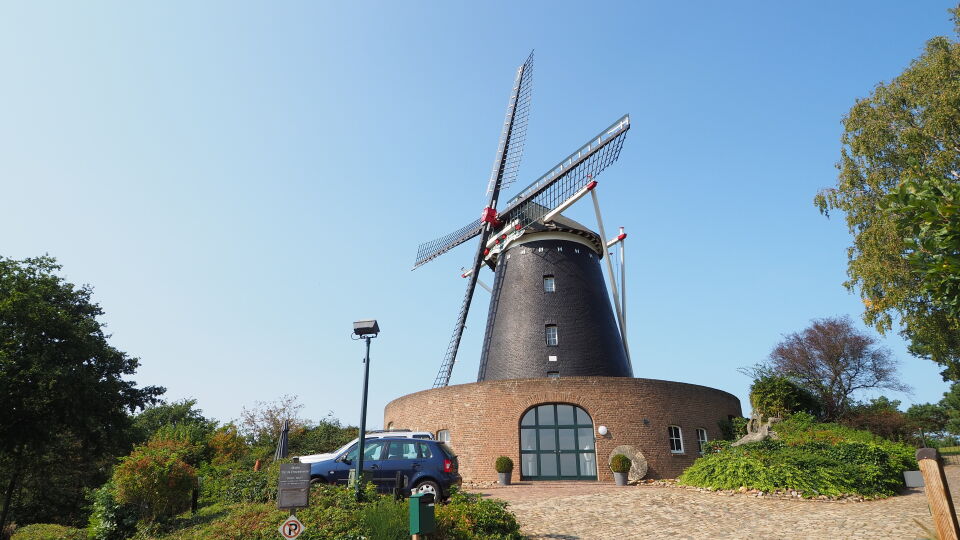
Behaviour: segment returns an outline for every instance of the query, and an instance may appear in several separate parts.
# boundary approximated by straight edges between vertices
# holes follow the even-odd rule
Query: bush
[[[86,536],[83,530],[65,526],[52,524],[33,524],[15,530],[11,540],[86,540]]]
[[[210,450],[211,458],[211,463],[215,465],[221,465],[239,460],[247,454],[248,448],[243,438],[239,435],[237,427],[231,423],[218,429],[211,435],[207,444]]]
[[[755,413],[763,418],[775,417],[782,418],[796,412],[803,412],[816,415],[820,414],[822,408],[820,402],[814,395],[783,376],[766,376],[755,379],[750,389],[750,401]]]
[[[520,532],[520,527],[514,515],[507,510],[508,503],[499,500],[482,498],[478,495],[456,491],[452,494],[448,504],[436,507],[437,529],[437,537],[452,540],[490,539],[509,540],[519,540],[523,538]]]
[[[505,456],[501,456],[496,459],[495,468],[498,473],[511,473],[513,469],[514,464],[511,458]]]
[[[183,441],[161,440],[152,440],[145,445],[139,446],[128,456],[123,458],[114,470],[112,481],[115,487],[115,496],[117,501],[138,506],[141,519],[149,522],[161,517],[171,516],[187,508],[190,501],[190,494],[196,483],[196,470],[184,461],[184,457],[189,456],[193,446]]]
[[[718,423],[723,439],[729,441],[736,441],[746,435],[746,427],[749,420],[743,417],[733,417],[732,419],[722,420]]]
[[[89,492],[88,498],[91,504],[91,512],[88,524],[88,535],[93,540],[123,540],[132,536],[136,531],[138,516],[137,508],[131,505],[118,503],[114,496],[115,487],[111,481],[98,488]]]
[[[617,454],[612,457],[610,465],[612,472],[619,473],[628,473],[632,465],[631,459],[626,456],[622,454]]]
[[[765,491],[796,490],[806,498],[820,495],[837,496],[849,494],[872,497],[893,495],[903,484],[902,471],[916,467],[912,447],[881,439],[869,433],[831,424],[817,424],[810,415],[798,414],[776,426],[780,440],[768,440],[722,449],[717,453],[708,454],[698,460],[682,474],[679,480],[681,484],[718,489],[737,489],[743,487]]]

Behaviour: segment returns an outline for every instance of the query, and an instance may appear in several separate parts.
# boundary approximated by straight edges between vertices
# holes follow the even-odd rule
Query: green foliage
[[[478,495],[456,491],[451,497],[448,504],[437,507],[436,512],[439,538],[453,540],[490,539],[509,540],[519,540],[523,538],[520,532],[520,527],[514,515],[507,510],[508,504],[504,501],[483,498]]]
[[[114,495],[115,487],[112,482],[108,482],[99,488],[90,492],[89,497],[91,508],[91,512],[87,529],[91,540],[123,540],[132,536],[135,532],[139,514],[137,508],[132,505],[117,502]]]
[[[631,459],[626,456],[622,454],[617,454],[611,457],[610,467],[612,472],[619,473],[628,473],[632,465]]]
[[[139,443],[150,439],[161,429],[176,425],[186,425],[195,426],[197,432],[211,434],[216,427],[217,422],[206,418],[202,415],[202,411],[196,408],[197,401],[193,399],[184,399],[171,403],[161,402],[148,407],[134,418],[134,427],[139,433],[140,438]]]
[[[54,524],[32,524],[16,530],[11,540],[86,540],[86,535],[83,530]]]
[[[735,418],[718,421],[718,423],[723,439],[727,441],[734,441],[739,439],[746,435],[746,427],[749,419],[742,417],[733,417]]]
[[[924,435],[928,434],[935,435],[945,430],[949,419],[945,408],[937,404],[925,403],[927,404],[915,404],[908,408],[905,415],[911,427],[921,431]]]
[[[794,412],[806,412],[818,416],[821,410],[821,405],[815,396],[792,381],[788,377],[773,375],[756,379],[750,387],[750,399],[754,412],[765,418],[774,417],[783,418]]]
[[[129,412],[153,402],[164,389],[156,387],[139,388],[131,379],[140,362],[110,345],[99,318],[104,312],[93,300],[90,286],[77,287],[57,275],[61,267],[49,256],[19,260],[0,257],[0,412],[0,485],[4,486],[0,501],[7,501],[7,492],[18,492],[8,516],[21,523],[48,519],[50,505],[59,508],[54,518],[65,523],[82,523],[83,487],[100,485],[106,478],[105,466],[117,456],[129,452]],[[0,515],[8,515],[5,507]]]
[[[310,498],[311,506],[297,511],[298,519],[310,525],[300,538],[304,540],[330,540],[393,539],[408,538],[408,503],[371,493],[369,502],[356,502],[352,488],[320,484],[312,486]],[[272,503],[243,503],[228,505],[218,504],[201,509],[197,516],[175,518],[167,522],[154,537],[163,540],[271,540],[277,537],[277,525],[286,517],[286,512],[277,510]],[[503,501],[485,499],[471,494],[453,493],[449,504],[436,506],[438,532],[432,537],[450,540],[521,540],[518,523]]]
[[[306,424],[300,428],[290,430],[289,449],[291,455],[301,455],[330,452],[342,446],[358,436],[360,431],[354,426],[343,426],[340,421],[329,415],[315,425]]]
[[[495,468],[498,473],[511,473],[514,467],[512,459],[506,456],[499,456],[495,462]]]
[[[831,210],[842,210],[854,242],[848,250],[848,290],[859,292],[864,302],[863,320],[883,333],[894,328],[894,315],[913,354],[933,360],[946,368],[941,373],[946,380],[960,380],[960,320],[951,308],[956,295],[955,245],[950,243],[956,230],[954,193],[960,161],[960,44],[945,37],[936,37],[927,42],[924,52],[891,82],[878,84],[869,97],[858,100],[844,119],[839,177],[835,187],[822,190],[813,201],[825,215]],[[942,204],[934,200],[940,194],[944,195]]]
[[[960,320],[960,216],[960,178],[949,178],[928,177],[921,179],[911,178],[904,181],[889,193],[885,201],[885,209],[894,215],[900,230],[906,233],[902,247],[902,255],[910,265],[914,277],[919,281],[918,286],[920,292],[930,298],[936,307],[954,320]]]
[[[765,491],[796,490],[805,497],[853,494],[872,497],[893,495],[903,484],[902,471],[916,468],[913,447],[884,440],[868,432],[855,430],[834,424],[817,424],[811,415],[799,413],[777,425],[777,433],[781,438],[725,448],[719,452],[705,455],[684,472],[679,479],[681,484],[720,489],[737,489],[743,487]]]
[[[190,494],[196,483],[196,473],[194,468],[183,460],[191,453],[191,446],[183,441],[153,440],[144,445],[139,446],[127,457],[122,458],[114,470],[113,477],[116,498],[119,502],[136,505],[143,520],[152,521],[158,518],[171,516],[189,506]]]
[[[367,538],[371,540],[407,540],[410,536],[409,531],[409,509],[407,501],[399,501],[389,498],[383,498],[362,507],[359,520]]]

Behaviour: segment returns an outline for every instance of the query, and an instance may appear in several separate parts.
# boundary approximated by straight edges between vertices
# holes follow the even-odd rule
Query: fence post
[[[933,448],[922,448],[917,450],[916,457],[924,480],[926,496],[938,535],[941,540],[960,540],[960,527],[947,483],[941,459],[937,450]]]

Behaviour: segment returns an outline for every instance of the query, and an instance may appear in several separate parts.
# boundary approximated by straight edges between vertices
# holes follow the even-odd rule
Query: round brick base
[[[628,444],[640,451],[648,464],[647,478],[675,478],[699,456],[696,428],[705,429],[710,440],[720,437],[719,421],[741,415],[740,401],[734,395],[709,387],[670,381],[621,377],[567,377],[555,379],[520,379],[487,381],[426,390],[400,397],[387,404],[384,413],[384,426],[434,432],[449,430],[451,446],[459,456],[460,472],[465,481],[495,481],[498,477],[493,465],[498,456],[509,456],[516,465],[520,463],[519,425],[522,415],[533,406],[548,403],[572,404],[583,408],[592,417],[596,439],[597,463],[607,463],[613,448]],[[670,425],[681,427],[683,453],[671,452],[668,431]],[[610,468],[600,465],[597,479],[602,482],[614,482]],[[608,433],[603,437],[597,431],[598,426],[606,426]],[[514,479],[519,478],[519,470],[515,470]]]

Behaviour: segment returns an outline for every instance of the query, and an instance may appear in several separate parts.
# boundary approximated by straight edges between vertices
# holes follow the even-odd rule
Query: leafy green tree
[[[946,431],[954,435],[960,435],[960,383],[953,383],[939,403],[944,410],[947,416]]]
[[[858,291],[864,302],[863,320],[884,334],[898,323],[902,335],[910,342],[910,353],[944,365],[943,376],[946,380],[960,380],[960,323],[949,295],[956,293],[955,257],[955,238],[942,234],[955,228],[955,201],[940,205],[940,218],[931,214],[928,204],[939,192],[951,193],[960,179],[960,43],[944,37],[936,37],[927,42],[925,51],[900,75],[888,83],[877,84],[870,96],[857,101],[845,118],[837,186],[819,191],[814,201],[824,215],[835,209],[843,212],[854,243],[848,250],[848,280],[844,284],[850,291]],[[907,182],[915,182],[917,191],[896,202],[899,206],[891,209],[888,196]],[[950,10],[960,32],[960,8]]]
[[[118,502],[134,505],[138,507],[140,517],[149,522],[161,517],[171,516],[187,508],[190,503],[190,493],[196,484],[196,470],[186,461],[193,450],[188,442],[156,439],[139,446],[128,456],[123,458],[114,470],[112,481],[115,487],[115,495]]]
[[[197,399],[184,399],[172,403],[160,402],[149,406],[135,417],[134,424],[140,438],[139,443],[151,438],[157,431],[166,426],[179,425],[189,425],[194,426],[201,431],[211,434],[217,428],[217,421],[206,418],[202,415],[202,411],[196,408]]]
[[[949,419],[945,408],[938,404],[927,403],[914,405],[907,409],[906,416],[909,422],[911,428],[918,430],[922,441],[926,445],[926,436],[940,434],[945,430]]]
[[[815,395],[783,376],[772,375],[756,379],[750,387],[750,399],[754,412],[765,418],[772,417],[783,418],[795,412],[805,412],[816,416],[820,414],[822,407]]]
[[[152,386],[140,388],[129,378],[139,365],[138,360],[111,346],[98,317],[104,312],[92,299],[90,286],[77,287],[58,276],[59,266],[53,258],[45,256],[18,260],[0,257],[0,412],[0,453],[3,505],[0,515],[0,531],[10,514],[13,495],[24,478],[36,473],[38,465],[51,447],[70,448],[71,457],[90,462],[109,454],[117,439],[126,435],[130,425],[128,413],[152,403],[164,389]],[[84,485],[73,485],[72,490],[81,492]]]
[[[814,319],[809,327],[798,333],[788,334],[771,352],[766,362],[754,369],[788,378],[814,395],[822,406],[822,418],[826,421],[836,421],[843,417],[853,402],[854,394],[861,390],[882,389],[905,391],[910,388],[899,381],[896,361],[888,350],[878,346],[875,338],[855,328],[849,317]]]

